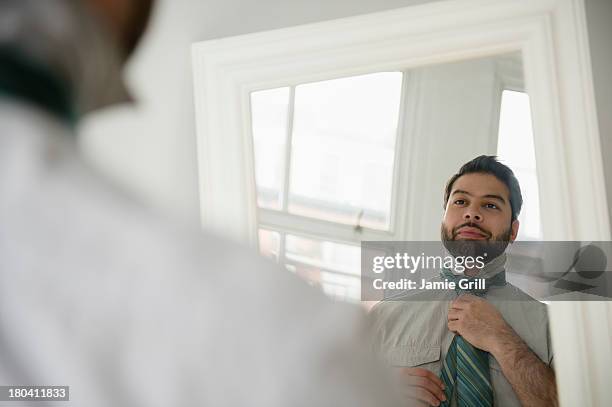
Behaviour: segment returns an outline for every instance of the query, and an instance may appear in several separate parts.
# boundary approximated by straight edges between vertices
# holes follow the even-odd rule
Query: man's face
[[[509,198],[509,192],[505,184],[491,174],[477,173],[462,175],[454,183],[447,203],[441,228],[442,240],[449,251],[454,255],[481,255],[486,252],[486,261],[490,260],[502,253],[510,242],[514,241],[518,232],[519,224],[518,220],[511,221],[512,213]]]

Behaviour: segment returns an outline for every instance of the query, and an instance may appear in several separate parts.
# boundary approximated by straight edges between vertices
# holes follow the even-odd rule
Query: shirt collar
[[[5,0],[0,3],[0,46],[18,50],[23,56],[37,66],[45,67],[70,87],[75,116],[79,117],[87,113],[113,104],[130,101],[131,99],[122,79],[122,59],[118,48],[109,31],[99,18],[92,13],[84,2],[69,0]]]
[[[36,106],[60,119],[70,125],[75,125],[76,117],[70,87],[60,78],[44,67],[33,63],[18,50],[8,47],[0,47],[0,94],[13,99],[17,99]]]
[[[473,277],[478,278],[483,278],[488,279],[492,278],[501,272],[505,271],[505,268],[507,257],[505,252],[504,252],[492,260],[485,264],[485,266]]]
[[[441,277],[457,282],[459,279],[466,278],[471,280],[482,279],[484,280],[484,288],[480,288],[469,290],[467,291],[476,295],[485,295],[488,290],[493,286],[502,286],[506,285],[505,270],[506,259],[507,259],[505,252],[488,262],[474,277],[469,277],[461,273],[457,273],[445,268],[441,270]],[[462,292],[460,289],[456,289],[457,293]]]

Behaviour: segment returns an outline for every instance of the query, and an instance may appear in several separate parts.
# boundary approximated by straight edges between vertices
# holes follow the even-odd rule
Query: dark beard
[[[509,243],[512,232],[511,226],[499,236],[491,236],[485,240],[455,240],[455,233],[449,233],[442,223],[441,228],[441,239],[443,244],[450,254],[455,257],[461,256],[482,257],[484,262],[487,263],[502,254],[506,249]],[[467,225],[473,227],[483,230],[473,224],[464,224],[454,229],[456,230]]]

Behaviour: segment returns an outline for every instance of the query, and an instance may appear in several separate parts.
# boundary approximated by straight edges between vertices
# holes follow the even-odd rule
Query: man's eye
[[[465,200],[461,199],[458,199],[454,201],[454,204],[458,205],[462,205],[465,204]]]
[[[498,209],[498,206],[495,204],[491,203],[487,203],[486,205],[485,203],[485,207],[489,209]]]

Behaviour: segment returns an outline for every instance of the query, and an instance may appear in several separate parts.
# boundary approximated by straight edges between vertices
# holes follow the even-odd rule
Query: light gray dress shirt
[[[436,293],[435,300],[430,292],[415,290],[379,303],[372,310],[370,314],[376,352],[380,354],[389,365],[397,367],[419,367],[427,369],[439,376],[448,349],[454,336],[447,326],[447,318],[450,302],[460,294],[452,290],[444,290]],[[504,286],[491,286],[483,297],[495,306],[505,320],[544,363],[551,365],[553,357],[549,332],[546,305],[532,298],[515,286],[509,283]],[[494,392],[494,405],[498,407],[520,407],[521,405],[511,385],[505,377],[498,362],[491,354],[490,361],[491,380]],[[505,254],[487,264],[478,277],[489,278],[504,270]],[[442,277],[436,277],[431,281],[443,281]],[[456,405],[454,398],[451,404]]]

